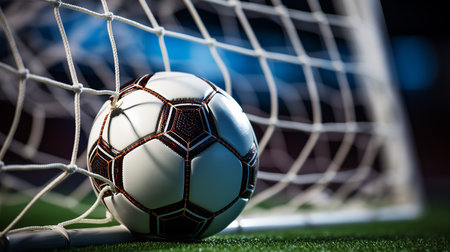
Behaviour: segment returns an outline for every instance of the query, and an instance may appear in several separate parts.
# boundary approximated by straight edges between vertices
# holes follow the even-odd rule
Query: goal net
[[[118,94],[120,85],[143,74],[164,71],[188,72],[208,79],[231,94],[242,106],[253,126],[259,143],[260,165],[255,193],[243,214],[222,232],[240,232],[309,225],[412,218],[421,213],[420,192],[408,129],[389,66],[389,57],[386,53],[382,14],[379,2],[370,0],[302,1],[261,0],[243,1],[234,0],[94,1],[39,0],[33,1],[8,1],[0,3],[0,109],[2,117],[0,121],[0,236],[4,247],[13,248],[24,239],[35,242],[24,246],[52,248],[134,240],[133,236],[115,222],[99,202],[103,191],[96,197],[91,188],[88,177],[110,181],[86,170],[87,137],[94,117],[105,100]]]

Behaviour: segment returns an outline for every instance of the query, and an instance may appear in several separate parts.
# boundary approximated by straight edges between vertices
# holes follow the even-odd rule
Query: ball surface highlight
[[[106,207],[120,223],[126,226],[131,232],[143,235],[172,239],[200,239],[214,234],[225,228],[240,214],[254,191],[259,158],[256,139],[251,124],[239,105],[233,98],[210,82],[190,74],[173,72],[159,72],[152,75],[144,75],[122,86],[117,102],[118,106],[112,109],[112,96],[102,107],[94,120],[88,142],[88,169],[109,179],[114,183],[116,192],[106,192],[102,200]],[[94,190],[98,193],[106,183],[100,180],[91,178]]]

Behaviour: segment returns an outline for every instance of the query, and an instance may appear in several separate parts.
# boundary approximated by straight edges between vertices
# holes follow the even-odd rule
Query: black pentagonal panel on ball
[[[256,182],[256,175],[259,164],[258,152],[255,144],[254,144],[251,149],[242,159],[243,174],[243,178],[241,186],[240,195],[241,198],[249,199],[252,195],[253,194]]]
[[[159,228],[159,235],[168,238],[193,238],[197,235],[204,225],[206,220],[201,220],[190,215],[182,215],[176,216],[169,218],[160,218],[159,223],[160,221]]]
[[[92,172],[108,178],[108,172],[109,166],[108,168],[108,163],[104,158],[99,155],[93,155],[93,156],[90,161],[90,168]],[[99,191],[100,186],[104,184],[105,182],[102,181],[97,179],[94,179],[95,182],[97,186],[98,187],[94,187]]]
[[[112,179],[110,176],[112,167],[110,165],[115,163],[116,156],[118,155],[118,151],[108,144],[101,138],[97,142],[97,143],[93,145],[89,151],[88,156],[88,162],[89,162],[88,166],[90,171],[111,180]],[[97,179],[91,178],[93,180],[95,187],[98,193],[103,185],[107,184],[104,181]],[[109,194],[110,192],[105,193]]]
[[[217,132],[214,124],[214,120],[208,107],[208,106],[201,101],[195,100],[178,100],[169,102],[172,104],[165,105],[161,111],[160,122],[158,127],[161,134],[158,139],[184,158],[189,151],[189,157],[192,158],[215,142]]]
[[[156,232],[158,236],[171,239],[193,239],[197,238],[205,231],[209,224],[213,213],[206,210],[188,201],[183,200],[174,204],[159,208],[154,210],[156,216]]]
[[[175,121],[173,129],[177,133],[184,139],[188,142],[197,138],[201,134],[205,131],[203,125],[201,116],[199,110],[195,109],[186,108],[182,108],[177,110],[177,121]]]

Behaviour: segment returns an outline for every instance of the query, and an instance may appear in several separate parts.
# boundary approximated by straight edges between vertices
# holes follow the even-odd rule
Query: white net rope
[[[2,113],[6,115],[0,131],[0,205],[2,209],[18,205],[24,206],[3,229],[0,235],[31,229],[55,229],[65,231],[64,226],[76,223],[107,223],[113,218],[107,213],[105,218],[85,219],[94,211],[107,187],[100,194],[94,204],[85,200],[93,195],[87,176],[113,184],[109,180],[86,170],[86,140],[93,118],[103,102],[111,95],[117,98],[120,84],[146,73],[160,71],[179,71],[190,72],[213,81],[237,99],[247,114],[257,134],[261,156],[256,193],[249,203],[246,214],[265,212],[281,214],[356,206],[369,209],[379,206],[411,203],[413,199],[407,152],[398,147],[404,145],[402,118],[395,107],[396,96],[379,61],[366,62],[354,45],[359,38],[372,45],[371,39],[378,31],[350,1],[341,1],[341,6],[327,1],[310,0],[303,2],[283,3],[279,0],[265,1],[208,0],[198,1],[92,1],[88,2],[48,0],[32,2],[9,2],[0,8],[0,41],[3,48],[0,52],[0,97]],[[82,215],[74,219],[51,226],[31,226],[13,229],[39,200]],[[382,52],[380,48],[373,47],[374,54]]]

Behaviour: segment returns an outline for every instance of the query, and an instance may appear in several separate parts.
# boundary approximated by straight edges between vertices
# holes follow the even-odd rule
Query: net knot
[[[80,83],[77,84],[73,86],[73,91],[78,94],[81,94],[83,91],[83,85]]]
[[[336,60],[332,62],[333,67],[335,71],[340,72],[344,72],[345,70],[345,68],[343,62],[338,60]]]
[[[23,80],[27,80],[29,77],[29,73],[30,73],[28,69],[27,68],[23,68],[25,69],[19,71],[20,78]]]
[[[302,55],[298,56],[298,58],[302,65],[311,65],[311,60],[309,56],[305,55]]]
[[[70,164],[66,167],[68,168],[67,172],[68,170],[69,174],[71,174],[75,173],[78,168],[75,164]]]
[[[119,101],[115,99],[114,99],[112,104],[110,110],[113,111],[120,107],[122,105],[123,101]]]
[[[230,0],[229,2],[229,6],[233,8],[241,8],[240,2],[235,0]]]
[[[260,48],[256,48],[258,49],[254,49],[255,55],[255,56],[259,57],[263,57],[265,54],[265,53],[264,49]]]
[[[162,27],[156,27],[155,30],[157,36],[164,36],[165,34],[165,29]]]
[[[62,4],[61,0],[54,0],[53,3],[54,7],[59,8]]]
[[[313,12],[313,16],[316,21],[320,23],[327,24],[328,24],[327,18],[326,17],[324,13],[320,11],[315,11],[317,12]]]
[[[322,132],[323,130],[323,125],[319,123],[314,123],[312,126],[313,133],[314,132]]]
[[[108,21],[113,21],[114,19],[114,13],[113,13],[109,11],[105,13],[105,16]]]
[[[289,17],[289,13],[287,8],[286,7],[282,5],[277,5],[279,6],[275,6],[275,9],[278,14],[284,17]]]
[[[216,39],[212,38],[209,38],[205,40],[207,45],[212,46],[214,46],[216,42]]]

